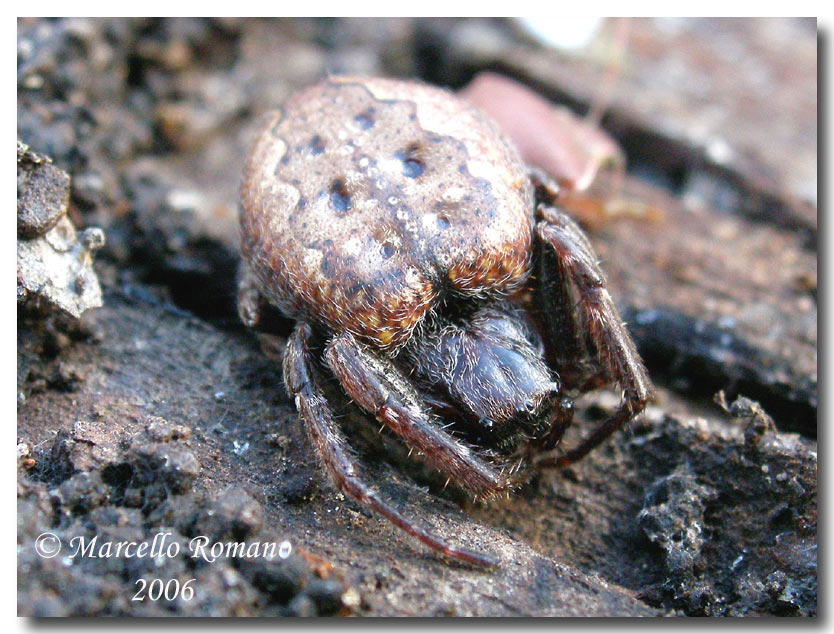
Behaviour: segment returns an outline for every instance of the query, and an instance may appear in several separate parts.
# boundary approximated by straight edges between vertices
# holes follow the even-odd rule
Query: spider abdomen
[[[243,176],[242,250],[268,298],[291,317],[307,319],[333,332],[350,331],[379,349],[394,349],[407,341],[423,318],[448,291],[478,297],[506,291],[520,285],[528,275],[533,227],[533,189],[519,155],[481,113],[447,91],[414,82],[334,77],[300,92],[269,117],[252,147]]]

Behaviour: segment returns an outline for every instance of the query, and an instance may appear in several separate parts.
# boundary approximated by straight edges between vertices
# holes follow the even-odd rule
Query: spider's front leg
[[[495,565],[495,560],[467,549],[452,546],[411,522],[383,501],[376,492],[366,485],[359,477],[348,450],[344,435],[335,423],[330,409],[318,383],[315,362],[310,352],[309,344],[312,334],[308,324],[298,323],[288,342],[283,364],[284,380],[288,390],[293,397],[312,444],[332,480],[341,491],[386,518],[398,527],[445,556],[478,566],[485,567]]]
[[[441,423],[429,413],[420,396],[404,374],[396,367],[358,342],[350,333],[343,333],[334,338],[328,346],[325,354],[327,362],[345,390],[362,409],[373,415],[411,447],[423,454],[428,462],[460,486],[479,497],[490,498],[511,488],[514,484],[477,456],[473,450],[444,431]]]
[[[560,457],[544,456],[537,462],[538,466],[565,466],[579,460],[641,412],[652,395],[653,388],[641,359],[613,304],[593,250],[586,236],[573,220],[555,207],[540,204],[538,210],[541,219],[536,228],[542,262],[539,273],[539,282],[546,291],[540,293],[542,301],[548,296],[557,303],[550,319],[549,346],[566,351],[575,359],[564,359],[565,365],[576,369],[582,367],[582,360],[575,358],[583,354],[586,337],[594,349],[599,370],[598,375],[614,381],[623,389],[623,401],[615,413],[578,445]],[[575,309],[571,298],[571,287],[579,298]],[[547,271],[548,261],[556,271]]]

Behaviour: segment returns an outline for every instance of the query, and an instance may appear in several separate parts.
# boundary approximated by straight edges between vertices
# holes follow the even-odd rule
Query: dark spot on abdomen
[[[368,108],[368,109],[354,117],[354,120],[361,129],[366,130],[374,126],[375,122],[375,118],[374,116],[375,112],[375,108]]]
[[[345,183],[344,179],[336,179],[331,183],[330,190],[330,203],[332,208],[336,211],[342,213],[346,212],[350,209],[351,201],[350,196]]]
[[[334,271],[334,267],[333,263],[332,258],[325,254],[322,258],[320,262],[320,269],[322,274],[326,277],[331,278]]]
[[[409,158],[403,160],[403,174],[407,177],[412,178],[416,178],[423,174],[425,170],[424,165],[418,160]]]
[[[419,143],[413,142],[403,150],[396,153],[395,157],[402,162],[402,167],[403,175],[409,178],[416,178],[422,175],[425,170],[425,164],[421,156],[421,147]]]
[[[316,155],[323,153],[325,149],[325,145],[323,140],[319,135],[315,135],[310,141],[308,146],[310,150],[311,154]]]

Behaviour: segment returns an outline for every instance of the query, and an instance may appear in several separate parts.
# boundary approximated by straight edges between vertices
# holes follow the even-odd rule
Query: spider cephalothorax
[[[259,306],[270,303],[298,322],[283,358],[285,381],[323,464],[338,487],[443,554],[477,564],[491,563],[485,556],[446,544],[395,511],[358,477],[344,437],[321,390],[324,372],[335,377],[352,400],[458,485],[479,497],[491,497],[517,486],[518,478],[493,464],[497,455],[513,461],[536,454],[535,467],[562,466],[579,459],[643,409],[652,389],[648,377],[612,303],[589,242],[577,225],[558,209],[556,187],[545,177],[526,168],[513,148],[482,113],[450,93],[415,82],[335,76],[296,94],[267,120],[247,157],[242,190],[241,244],[244,257],[239,304],[245,323],[259,326]],[[557,456],[553,451],[570,421],[573,406],[564,391],[603,382],[615,382],[625,391],[621,407],[578,447]]]

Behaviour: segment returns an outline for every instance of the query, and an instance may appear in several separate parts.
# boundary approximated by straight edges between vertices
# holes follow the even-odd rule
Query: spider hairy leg
[[[473,450],[455,439],[441,428],[442,424],[428,413],[419,396],[402,372],[361,344],[348,332],[335,337],[328,346],[325,355],[328,364],[349,396],[362,408],[373,415],[410,446],[422,453],[430,464],[448,476],[461,487],[482,498],[494,497],[512,487],[512,482],[504,477],[477,456]]]
[[[446,557],[479,567],[490,567],[498,564],[494,559],[467,549],[452,546],[413,523],[383,501],[376,492],[361,481],[351,458],[344,435],[335,423],[326,400],[317,384],[315,366],[309,347],[309,342],[312,335],[310,326],[299,322],[289,339],[283,365],[284,379],[288,390],[295,400],[298,411],[314,448],[335,485],[347,495],[381,515],[398,527],[424,544]]]
[[[652,395],[653,390],[648,375],[631,338],[627,332],[605,287],[605,280],[593,251],[585,235],[572,219],[554,207],[540,206],[539,211],[543,218],[536,227],[538,238],[553,250],[561,279],[570,279],[579,297],[578,307],[579,319],[573,319],[576,334],[573,339],[578,341],[582,323],[592,345],[596,351],[600,371],[623,388],[623,400],[617,411],[577,446],[559,457],[545,456],[537,461],[537,466],[566,466],[582,458],[642,411]]]

